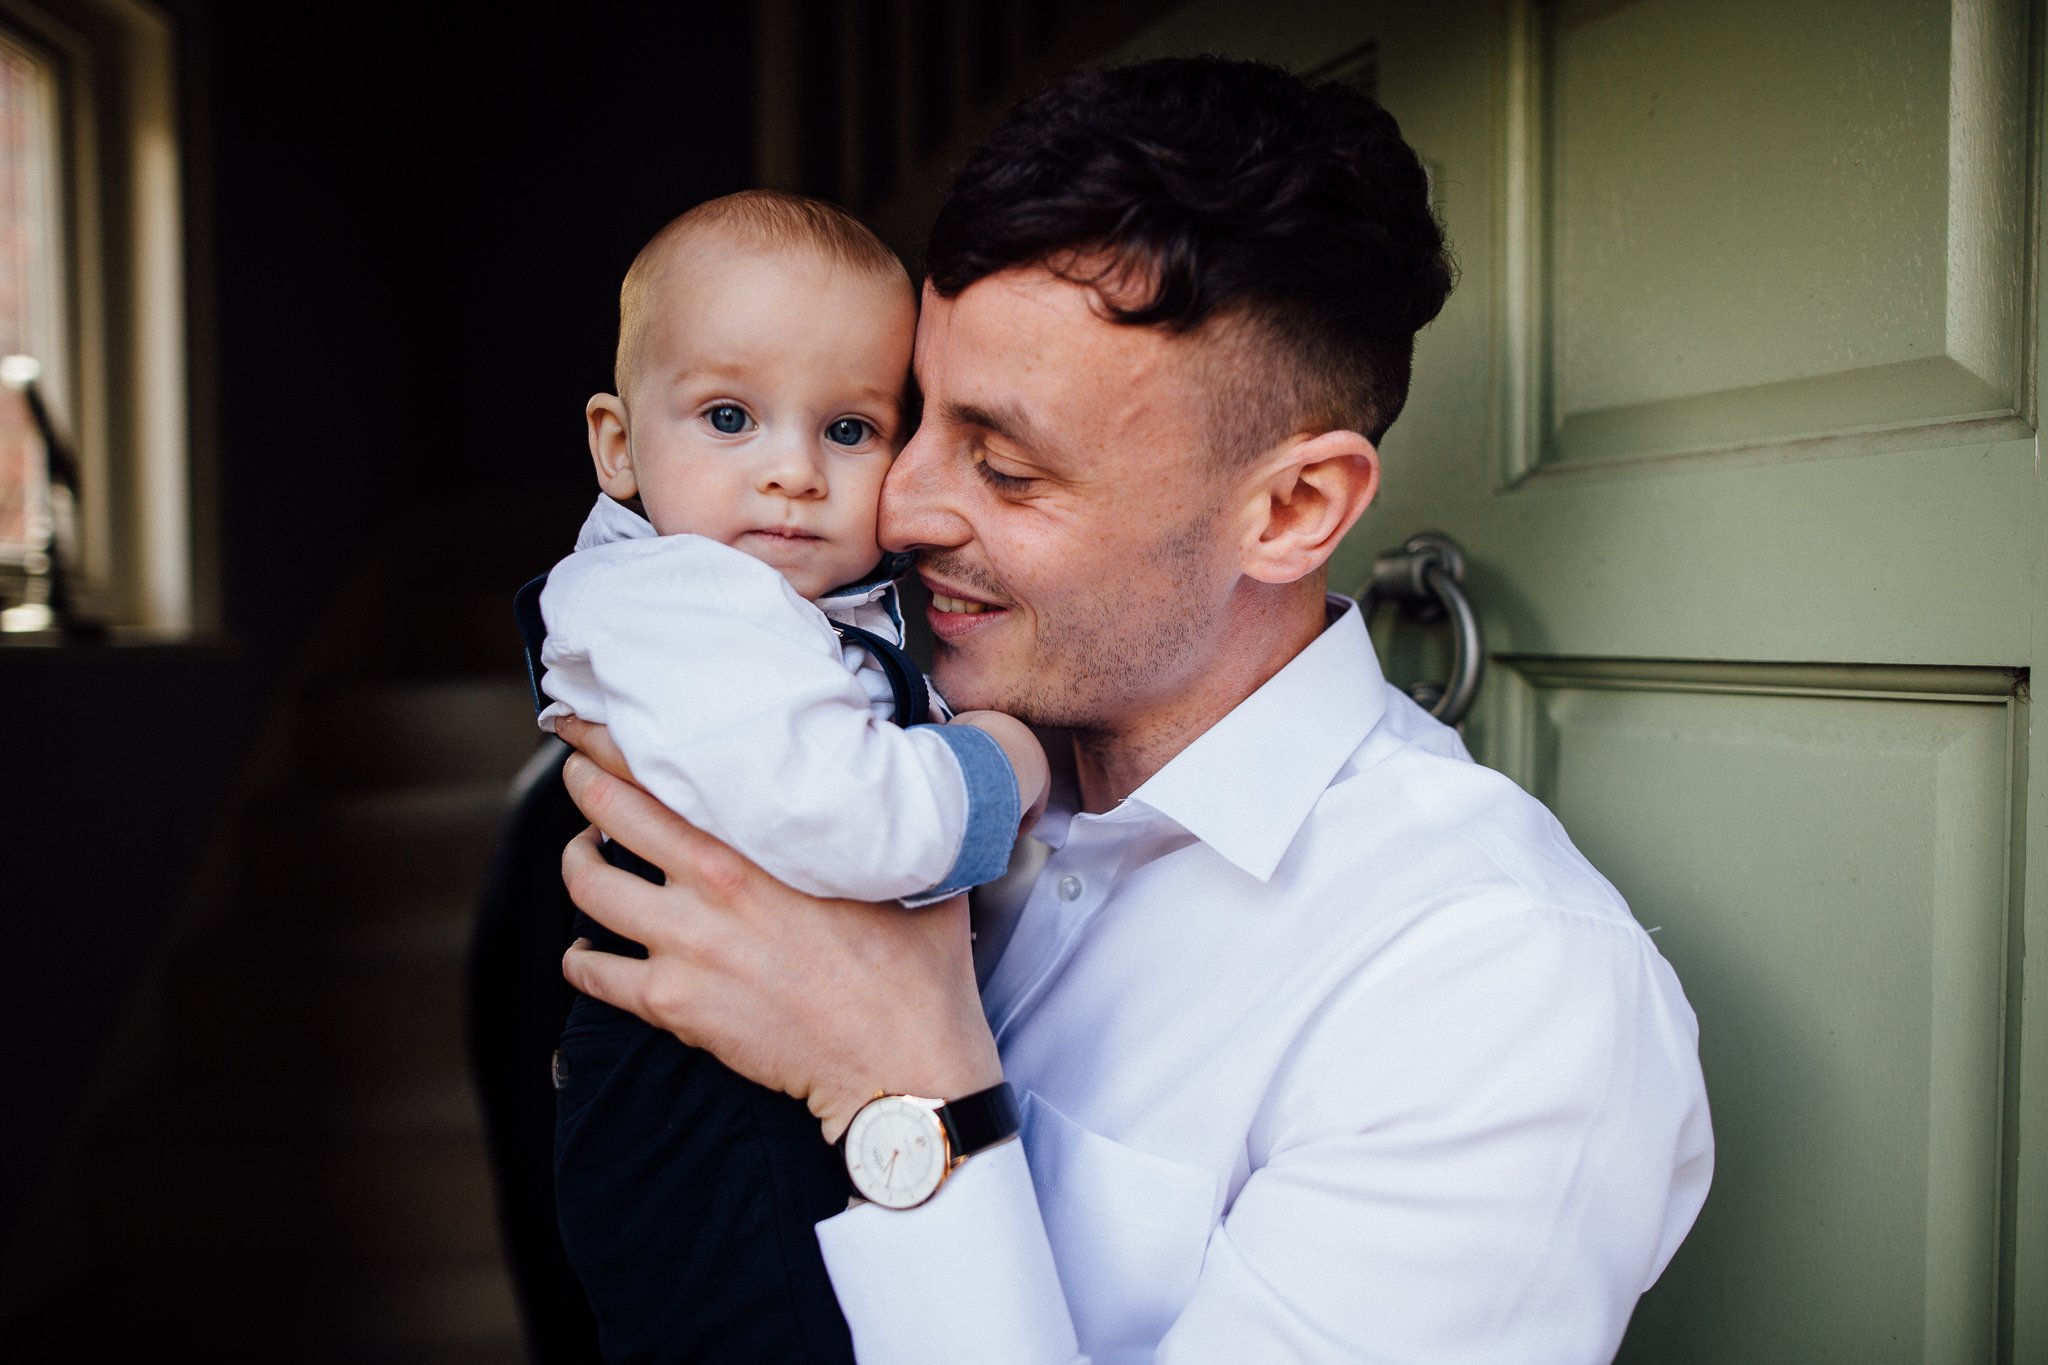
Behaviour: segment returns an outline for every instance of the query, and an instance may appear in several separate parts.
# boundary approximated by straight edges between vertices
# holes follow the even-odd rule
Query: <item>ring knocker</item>
[[[1354,594],[1369,627],[1379,602],[1392,599],[1408,619],[1424,624],[1449,619],[1454,627],[1451,678],[1447,683],[1415,683],[1406,688],[1410,696],[1445,724],[1456,725],[1467,714],[1479,688],[1485,660],[1476,614],[1461,589],[1466,559],[1460,546],[1446,535],[1424,532],[1411,537],[1399,550],[1384,552],[1376,558],[1371,579]]]

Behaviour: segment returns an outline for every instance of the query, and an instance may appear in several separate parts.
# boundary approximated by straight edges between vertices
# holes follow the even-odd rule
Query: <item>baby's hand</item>
[[[983,710],[959,713],[951,723],[971,725],[984,731],[997,741],[1008,759],[1017,779],[1020,802],[1024,812],[1019,833],[1031,828],[1043,810],[1049,793],[1049,766],[1042,747],[1028,728],[1016,718],[1000,712]]]

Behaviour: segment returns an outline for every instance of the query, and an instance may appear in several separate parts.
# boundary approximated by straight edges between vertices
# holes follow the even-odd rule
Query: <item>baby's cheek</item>
[[[864,551],[869,553],[871,563],[880,558],[878,519],[880,483],[878,479],[871,494],[863,503],[864,513],[852,519],[848,540],[850,544],[856,544]]]

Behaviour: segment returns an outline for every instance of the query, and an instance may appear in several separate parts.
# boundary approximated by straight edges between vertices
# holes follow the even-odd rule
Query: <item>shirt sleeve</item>
[[[1012,1140],[966,1160],[928,1203],[904,1212],[866,1203],[817,1225],[827,1270],[862,1364],[932,1360],[935,1343],[945,1344],[944,1356],[996,1365],[1066,1365],[1087,1360],[1081,1354],[1042,1221],[1022,1144]]]
[[[927,731],[952,751],[964,783],[967,809],[964,831],[954,863],[937,885],[903,899],[908,908],[931,904],[1005,875],[1023,816],[1021,794],[1015,772],[999,742],[987,732],[970,725],[933,724],[911,727],[916,731]]]
[[[1210,1237],[1192,1296],[1158,1346],[1155,1360],[1180,1365],[1276,1360],[1384,1365],[1595,1365],[1612,1359],[1639,1295],[1654,1281],[1696,1215],[1712,1171],[1711,1141],[1692,1016],[1669,969],[1639,930],[1586,915],[1514,913],[1413,946],[1334,993],[1283,1060],[1248,1144],[1249,1174]],[[1055,1268],[1025,1161],[996,1151],[971,1158],[928,1205],[905,1213],[863,1207],[819,1224],[820,1242],[862,1361],[918,1360],[934,1341],[1004,1344],[991,1359],[1050,1365],[1082,1359],[1060,1282],[1088,1276],[1089,1246],[1063,1245]]]
[[[837,638],[825,618],[770,567],[700,536],[677,536],[614,542],[572,555],[555,568],[540,601],[549,636],[542,652],[543,727],[565,713],[607,725],[639,784],[676,813],[742,852],[785,883],[808,894],[876,900],[913,896],[980,873],[990,841],[1014,839],[1018,817],[1014,777],[1008,777],[1008,797],[989,775],[990,755],[1008,773],[1000,748],[929,725],[904,729],[874,718],[864,691],[842,662]]]

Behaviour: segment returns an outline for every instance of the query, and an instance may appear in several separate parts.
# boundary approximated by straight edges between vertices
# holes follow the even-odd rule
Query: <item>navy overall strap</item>
[[[536,716],[544,709],[550,700],[541,692],[540,681],[543,670],[541,659],[542,649],[546,636],[546,629],[540,606],[540,597],[550,575],[544,573],[522,586],[515,595],[514,606],[515,618],[524,642],[524,654]]]
[[[894,703],[893,721],[903,727],[926,723],[930,719],[928,694],[923,673],[907,653],[894,643],[870,631],[835,620],[831,623],[839,636],[868,650],[880,665],[889,682]]]

